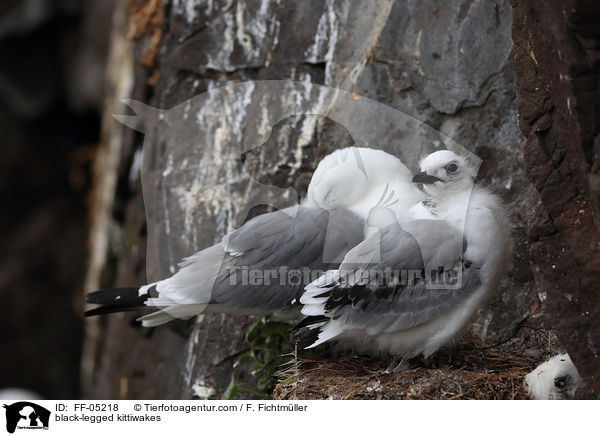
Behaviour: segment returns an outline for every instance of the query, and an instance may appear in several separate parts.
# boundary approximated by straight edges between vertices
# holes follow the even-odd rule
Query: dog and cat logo
[[[25,401],[21,401],[8,405],[4,405],[6,417],[6,430],[10,433],[14,433],[16,429],[48,429],[51,412],[45,408],[34,403]]]

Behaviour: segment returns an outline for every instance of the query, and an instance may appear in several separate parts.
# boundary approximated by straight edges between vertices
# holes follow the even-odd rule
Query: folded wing
[[[186,318],[206,311],[254,314],[274,313],[282,316],[297,314],[299,310],[299,298],[305,285],[314,279],[316,273],[338,266],[348,250],[360,242],[364,236],[364,221],[353,213],[345,209],[328,210],[301,206],[257,216],[224,238],[222,242],[192,255],[182,261],[177,272],[167,279],[141,287],[138,293],[142,297],[144,306],[155,306],[161,310],[140,318],[147,327],[169,322],[173,317]],[[99,291],[89,295],[90,301],[124,309],[115,298],[119,296],[121,302],[139,300],[116,295],[107,291]]]
[[[338,270],[332,270],[308,286],[300,301],[303,305],[302,313],[312,318],[303,320],[303,325],[312,327],[312,347],[338,336],[355,330],[367,335],[375,335],[408,329],[433,319],[468,298],[477,288],[480,282],[478,264],[462,258],[466,247],[461,230],[442,220],[415,220],[401,225],[396,223],[371,236],[349,252]]]

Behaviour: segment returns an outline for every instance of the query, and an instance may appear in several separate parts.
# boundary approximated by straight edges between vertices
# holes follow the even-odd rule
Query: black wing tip
[[[304,349],[314,344],[319,339],[319,335],[321,331],[321,324],[330,321],[330,318],[324,315],[316,315],[314,316],[308,316],[299,322],[292,330],[297,344],[299,348]]]
[[[299,322],[294,326],[292,330],[297,330],[314,325],[320,323],[325,322],[330,320],[331,319],[324,315],[318,315],[314,316],[308,316]]]
[[[128,287],[126,288],[114,288],[99,290],[87,294],[86,301],[91,304],[108,304],[129,305],[133,303],[143,302],[147,300],[148,295],[139,296],[138,292],[140,287]]]
[[[84,317],[89,317],[99,315],[114,313],[130,311],[134,311],[139,309],[139,307],[129,307],[113,305],[107,305],[88,310],[84,312]]]
[[[321,331],[321,328],[316,328],[312,329],[307,329],[303,331],[296,336],[296,343],[299,349],[304,349],[312,345],[319,339],[319,335]]]
[[[87,317],[104,314],[134,310],[144,307],[149,295],[140,296],[138,292],[139,288],[135,287],[130,287],[126,288],[114,288],[95,291],[87,294],[86,298],[87,304],[97,304],[101,306],[99,307],[85,311],[83,316]]]

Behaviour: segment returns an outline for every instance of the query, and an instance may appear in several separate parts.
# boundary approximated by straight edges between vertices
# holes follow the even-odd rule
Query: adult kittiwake
[[[395,200],[385,203],[398,219],[426,196],[411,181],[412,174],[400,160],[380,150],[352,147],[335,151],[320,162],[310,182],[306,198],[297,206],[257,216],[223,238],[221,242],[189,256],[180,263],[178,271],[170,277],[138,288],[100,290],[89,294],[87,301],[102,306],[86,312],[87,316],[152,306],[160,310],[140,318],[144,326],[153,326],[165,323],[174,318],[186,318],[205,312],[209,313],[220,312],[261,315],[270,314],[283,318],[298,316],[300,308],[299,299],[305,286],[329,268],[337,268],[347,252],[372,232],[367,222],[369,212],[381,199],[384,192],[387,197],[394,196]]]
[[[304,345],[310,348],[332,340],[342,347],[373,354],[389,353],[405,360],[420,355],[427,357],[456,338],[488,296],[496,289],[507,266],[511,251],[510,224],[499,198],[473,182],[477,172],[467,159],[447,150],[431,154],[421,161],[421,171],[412,179],[415,184],[421,184],[429,196],[409,210],[407,219],[399,219],[385,207],[374,207],[367,220],[380,229],[348,252],[339,268],[328,272],[307,286],[300,300],[303,314],[308,316],[298,325],[305,328]]]

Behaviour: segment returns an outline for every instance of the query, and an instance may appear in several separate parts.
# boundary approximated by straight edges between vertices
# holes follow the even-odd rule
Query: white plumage
[[[410,207],[419,203],[426,196],[411,181],[412,175],[409,169],[397,158],[383,151],[367,148],[351,147],[334,151],[320,162],[311,179],[304,204],[313,207],[320,207],[328,209],[341,208],[347,208],[365,220],[370,216],[372,210],[381,199],[383,191],[388,195],[393,193],[398,202],[388,206],[399,220],[404,217]],[[369,233],[374,229],[367,225],[366,229]]]
[[[205,312],[222,312],[258,315],[269,314],[287,318],[298,316],[300,307],[299,298],[307,282],[298,284],[264,283],[260,285],[244,284],[239,268],[273,272],[281,268],[325,270],[333,264],[337,266],[345,254],[373,229],[366,223],[370,211],[381,198],[383,192],[392,193],[400,200],[388,206],[398,219],[411,207],[426,196],[411,181],[411,173],[400,160],[380,150],[352,147],[333,152],[320,162],[310,182],[306,199],[298,206],[256,217],[223,238],[222,242],[193,254],[182,261],[177,272],[172,276],[136,289],[133,295],[131,289],[123,291],[118,290],[98,291],[88,296],[88,302],[104,305],[89,311],[88,315],[118,311],[142,305],[155,307],[159,310],[141,318],[144,326],[155,326],[169,321],[174,318],[186,318]]]
[[[342,346],[369,353],[391,353],[405,359],[422,354],[426,357],[456,338],[476,311],[497,287],[507,265],[511,250],[509,221],[499,199],[485,189],[473,184],[476,170],[467,159],[449,151],[438,151],[421,161],[421,172],[412,178],[410,172],[397,158],[378,150],[352,147],[334,152],[322,160],[312,178],[306,198],[299,206],[255,217],[223,238],[222,242],[195,253],[182,261],[177,272],[170,277],[129,291],[109,290],[89,294],[88,302],[105,305],[87,314],[107,313],[140,306],[153,306],[160,310],[140,318],[145,326],[155,326],[177,318],[185,318],[205,312],[221,312],[298,317],[300,310],[306,317],[299,325],[308,327],[309,347],[333,340]],[[289,284],[265,283],[258,285],[238,283],[240,276],[230,268],[245,267],[264,270],[308,268],[317,270],[336,265],[313,282]],[[387,278],[387,270],[402,271]],[[416,187],[423,184],[426,195]]]
[[[333,340],[341,346],[363,352],[375,353],[386,352],[406,359],[422,354],[428,356],[457,337],[477,310],[497,287],[507,265],[511,250],[509,221],[499,199],[485,189],[473,184],[476,171],[466,159],[450,151],[439,151],[428,156],[421,163],[421,172],[414,177],[413,182],[422,183],[429,196],[411,209],[406,216],[396,216],[379,207],[372,210],[370,221],[380,229],[348,252],[339,269],[330,271],[308,286],[300,301],[304,305],[301,312],[309,317],[302,322],[313,332],[311,347]],[[403,270],[425,270],[425,280],[421,283],[412,283],[394,278],[374,281],[371,277],[388,268]],[[462,276],[457,286],[439,286],[429,277],[440,278],[432,273],[442,267],[443,275],[455,271]],[[357,283],[357,277],[364,276],[366,271],[369,281]]]
[[[572,399],[578,387],[581,382],[581,378],[576,368],[568,354],[558,354],[541,364],[526,376],[524,381],[525,387],[532,398],[538,400],[549,400]]]

